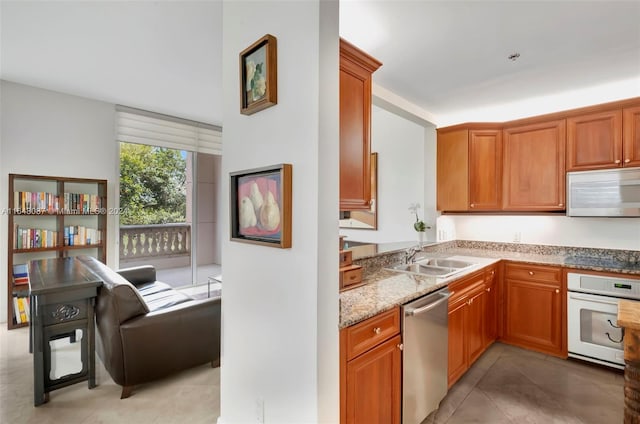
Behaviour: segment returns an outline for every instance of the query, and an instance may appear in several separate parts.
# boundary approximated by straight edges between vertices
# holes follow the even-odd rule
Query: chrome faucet
[[[414,246],[405,250],[404,263],[407,264],[414,263],[415,261],[415,257],[417,253],[422,251],[422,248],[418,246]]]

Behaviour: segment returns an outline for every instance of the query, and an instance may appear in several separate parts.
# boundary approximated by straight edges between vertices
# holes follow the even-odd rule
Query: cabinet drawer
[[[45,305],[42,307],[43,313],[43,324],[44,326],[85,319],[87,318],[87,302],[84,298],[83,300],[79,300],[68,302]]]
[[[511,279],[531,281],[535,281],[559,283],[561,282],[561,268],[559,267],[545,266],[524,264],[512,263],[507,263],[505,269],[505,275],[506,279]]]
[[[350,360],[400,332],[400,311],[397,307],[389,311],[384,312],[346,329],[347,334],[346,341],[346,350],[347,360]]]
[[[343,288],[352,285],[360,283],[362,280],[362,267],[357,265],[352,265],[340,269],[340,287]]]
[[[352,264],[352,251],[346,250],[344,250],[339,252],[339,267],[344,267]]]

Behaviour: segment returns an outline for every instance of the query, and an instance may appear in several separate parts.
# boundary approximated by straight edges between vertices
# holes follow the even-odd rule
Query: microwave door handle
[[[572,293],[571,292],[569,296],[571,300],[572,299],[588,301],[592,302],[605,304],[609,305],[613,305],[617,306],[619,302],[615,301],[609,301],[604,299],[603,296],[588,296]]]

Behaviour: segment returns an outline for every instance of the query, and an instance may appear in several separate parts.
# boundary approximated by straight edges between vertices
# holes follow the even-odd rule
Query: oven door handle
[[[617,301],[604,300],[607,298],[604,296],[586,295],[582,295],[574,293],[569,293],[569,298],[571,299],[582,300],[592,302],[600,303],[609,305],[613,305],[617,306],[619,301],[615,300]]]

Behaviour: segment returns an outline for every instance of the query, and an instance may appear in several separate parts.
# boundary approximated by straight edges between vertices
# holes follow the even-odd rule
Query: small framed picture
[[[267,34],[240,53],[240,82],[241,114],[250,115],[264,109],[277,104],[277,41],[274,36]]]
[[[272,166],[230,173],[230,210],[231,240],[274,247],[291,248],[292,196],[292,164],[280,164]]]

